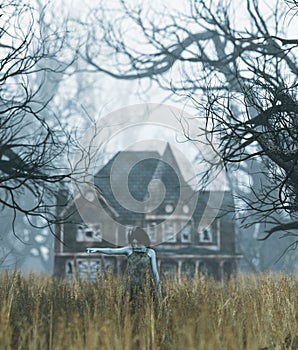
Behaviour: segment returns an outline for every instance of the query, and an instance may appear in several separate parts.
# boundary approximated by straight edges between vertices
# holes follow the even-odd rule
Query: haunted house
[[[97,254],[86,254],[86,247],[114,247],[127,245],[127,235],[133,226],[143,227],[150,236],[152,246],[156,251],[159,270],[161,275],[170,276],[193,276],[197,274],[207,274],[219,279],[237,272],[240,256],[236,252],[235,238],[234,207],[231,191],[196,191],[185,181],[171,148],[168,144],[163,154],[152,151],[127,151],[119,152],[102,167],[94,177],[94,187],[96,191],[81,193],[79,198],[73,198],[63,207],[57,205],[60,224],[56,225],[54,272],[57,276],[95,279],[98,273],[104,273],[109,270],[116,274],[121,274],[125,268],[126,257]],[[220,208],[214,208],[212,199],[215,196],[222,198]],[[156,206],[150,199],[156,196],[160,199]],[[61,203],[64,197],[57,200]]]

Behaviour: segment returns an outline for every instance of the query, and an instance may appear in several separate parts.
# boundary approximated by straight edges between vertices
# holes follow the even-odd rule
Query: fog
[[[193,64],[196,60],[196,45],[190,46],[174,66],[163,74],[148,76],[141,79],[123,76],[143,74],[146,69],[151,70],[151,63],[146,61],[150,56],[153,62],[169,48],[176,47],[171,41],[177,35],[180,41],[191,32],[190,38],[200,25],[200,20],[191,22],[186,16],[191,14],[195,7],[189,6],[190,1],[165,1],[162,6],[158,1],[150,1],[150,6],[140,1],[128,2],[128,9],[143,7],[143,25],[149,28],[152,23],[161,27],[182,21],[183,25],[189,21],[189,27],[175,30],[151,51],[146,44],[144,33],[135,31],[127,19],[127,14],[118,15],[121,7],[118,1],[105,2],[57,1],[48,2],[28,1],[33,8],[34,24],[46,38],[49,52],[58,51],[41,59],[29,75],[18,77],[17,84],[30,86],[33,103],[46,105],[42,112],[49,124],[68,132],[77,144],[85,144],[89,132],[99,132],[100,137],[97,141],[96,170],[100,168],[120,150],[156,150],[162,155],[167,143],[171,145],[184,177],[194,189],[198,188],[205,171],[213,161],[210,155],[218,156],[219,139],[215,137],[211,141],[205,137],[204,122],[192,124],[198,115],[202,116],[201,106],[207,101],[209,90],[201,90],[196,85],[189,89],[190,83],[204,81],[196,77],[209,67],[202,65],[194,68]],[[24,271],[53,272],[54,236],[50,229],[55,230],[53,222],[48,227],[39,216],[31,218],[25,213],[12,210],[5,202],[0,213],[0,221],[2,228],[0,257],[1,269],[20,269]],[[288,237],[279,240],[279,233],[264,241],[258,241],[274,221],[289,220],[292,214],[278,209],[275,214],[261,222],[243,227],[240,220],[236,221],[237,233],[237,250],[244,256],[240,270],[252,272],[267,270],[297,272],[298,250],[292,250],[282,255],[294,238]],[[260,161],[246,163],[242,168],[232,165],[228,172],[223,166],[216,174],[213,182],[209,180],[204,189],[219,189],[232,190],[232,185],[237,188],[235,201],[239,210],[238,217],[248,216],[243,198],[252,196],[252,188],[256,193],[269,183],[262,179],[263,165]],[[160,125],[156,122],[149,124],[140,117],[128,119],[123,115],[124,126],[119,132],[114,117],[127,107],[137,105],[145,106],[155,104],[167,105],[178,111],[173,117],[173,122],[168,123],[161,119]],[[243,33],[256,30],[239,1],[235,0],[229,10],[232,20],[231,26],[238,29]],[[295,13],[290,17],[282,17],[284,33],[276,31],[276,35],[283,35],[288,39],[296,39],[297,17]],[[261,0],[259,9],[269,29],[279,26],[272,12],[273,4]],[[19,26],[26,32],[31,17],[25,14],[20,20],[12,20],[10,29],[14,36],[20,35]],[[34,207],[34,193],[27,188],[18,192],[17,196],[24,207]],[[210,89],[229,74],[222,69],[217,75],[205,77]],[[110,25],[111,30],[102,33],[92,21],[102,14],[103,8],[109,16],[99,19],[103,25]],[[126,71],[129,64],[128,59],[122,52],[122,44],[129,47],[134,69]],[[1,57],[5,57],[11,38],[5,37],[0,47]],[[204,42],[197,45],[206,48],[206,56],[220,50]],[[59,162],[68,161],[78,150],[71,149],[69,154],[63,153]],[[37,46],[39,36],[37,35],[25,56]],[[188,176],[189,164],[195,169],[198,177]],[[47,200],[54,210],[56,198],[49,196]],[[7,197],[6,183],[1,189],[1,197]],[[287,70],[289,85],[296,80]],[[252,68],[243,73],[245,78],[253,74]],[[218,17],[223,16],[224,11],[218,6]],[[6,87],[9,95],[12,84],[8,81]],[[252,107],[238,108],[241,113]],[[104,133],[108,135],[106,143],[102,141]],[[177,126],[182,115],[181,130]],[[153,69],[163,69],[162,63]],[[6,139],[6,136],[1,139],[0,147]],[[137,24],[137,12],[133,13]],[[212,30],[209,24],[205,31]],[[228,43],[224,50],[231,49]],[[144,31],[149,36],[153,33]],[[4,179],[5,172],[0,172]],[[68,163],[65,168],[71,169]]]

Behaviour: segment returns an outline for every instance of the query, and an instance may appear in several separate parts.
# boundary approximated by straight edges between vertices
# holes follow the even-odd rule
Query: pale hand
[[[87,253],[95,253],[96,251],[96,249],[92,248],[88,248],[86,249]]]

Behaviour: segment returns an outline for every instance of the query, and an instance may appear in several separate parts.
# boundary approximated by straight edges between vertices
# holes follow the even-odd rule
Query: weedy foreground
[[[165,279],[162,284],[163,296],[160,302],[153,300],[148,292],[137,302],[132,310],[130,303],[123,295],[123,284],[120,279],[108,274],[104,276],[98,276],[96,283],[90,281],[66,280],[58,280],[51,276],[23,275],[19,272],[4,271],[0,275],[0,349],[11,350],[57,350],[140,349],[157,349],[166,350],[185,349],[220,350],[261,349],[298,349],[298,276],[280,274],[240,275],[227,281],[215,281],[211,279],[197,277],[190,280],[185,278],[175,279]]]

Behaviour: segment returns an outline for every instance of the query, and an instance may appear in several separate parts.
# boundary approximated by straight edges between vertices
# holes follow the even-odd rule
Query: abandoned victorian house
[[[54,273],[58,276],[71,278],[75,275],[79,278],[89,277],[95,279],[97,273],[103,273],[109,269],[117,275],[125,270],[126,257],[95,254],[86,255],[86,247],[111,247],[127,245],[127,235],[132,226],[140,226],[146,230],[156,251],[159,270],[161,275],[172,276],[192,276],[197,273],[210,275],[219,278],[233,274],[237,271],[240,257],[236,252],[235,241],[235,228],[233,218],[233,200],[230,191],[216,191],[222,196],[221,205],[210,222],[201,219],[213,215],[212,202],[210,198],[212,191],[195,191],[184,179],[171,148],[168,144],[162,155],[152,151],[127,151],[119,152],[98,171],[94,178],[94,186],[98,192],[83,193],[80,198],[70,200],[64,208],[58,209],[61,223],[57,225],[56,231]],[[159,195],[162,191],[158,186],[162,182],[164,192],[163,199],[156,207],[148,208],[150,195]],[[77,207],[78,201],[85,212],[83,221]],[[133,206],[136,202],[144,206],[136,211]],[[113,167],[117,160],[118,165],[117,172]],[[94,205],[94,201],[100,202],[100,207]],[[110,179],[113,171],[114,181]]]

